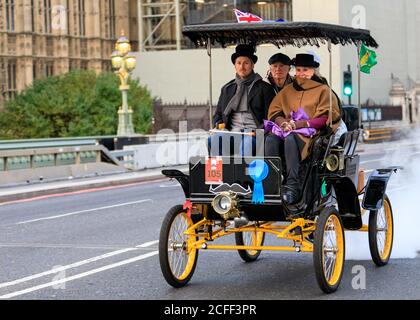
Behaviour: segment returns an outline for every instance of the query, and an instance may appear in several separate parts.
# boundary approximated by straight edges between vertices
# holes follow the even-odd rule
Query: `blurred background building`
[[[1,90],[0,101],[14,97],[16,93],[32,83],[34,79],[65,73],[74,69],[88,69],[98,72],[111,69],[110,55],[122,29],[133,41],[134,47],[138,49],[137,36],[137,1],[117,0],[0,0],[0,86]]]
[[[284,17],[291,20],[290,0],[262,1],[238,0],[77,0],[0,0],[0,107],[5,99],[10,99],[36,79],[64,73],[74,69],[87,69],[99,72],[111,69],[110,55],[115,43],[122,30],[130,40],[134,51],[145,51],[190,48],[191,44],[182,37],[181,29],[184,24],[235,21],[232,8],[236,7],[269,17]]]

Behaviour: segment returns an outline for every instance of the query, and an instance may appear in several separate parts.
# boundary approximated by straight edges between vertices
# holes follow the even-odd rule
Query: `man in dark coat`
[[[277,53],[270,57],[269,62],[270,68],[267,74],[267,78],[272,87],[275,92],[275,94],[279,93],[282,89],[293,82],[293,80],[289,73],[291,68],[292,60],[286,55],[281,53]]]
[[[274,91],[270,85],[264,81],[260,75],[254,72],[254,66],[258,59],[254,53],[255,51],[254,46],[241,44],[236,47],[235,53],[231,56],[231,60],[234,65],[236,72],[236,77],[225,85],[222,88],[214,118],[214,125],[216,129],[224,129],[235,132],[240,132],[244,133],[241,140],[241,155],[252,155],[252,150],[255,149],[255,135],[252,135],[252,131],[263,128],[264,122],[268,114],[268,108],[275,95]],[[212,148],[211,155],[221,155],[222,143],[220,143],[221,137],[229,139],[233,135],[228,133],[222,134],[219,132],[211,136],[211,144],[216,147],[219,142],[219,147]]]

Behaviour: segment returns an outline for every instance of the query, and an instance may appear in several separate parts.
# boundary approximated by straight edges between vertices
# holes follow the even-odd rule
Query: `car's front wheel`
[[[345,257],[345,243],[344,230],[341,219],[337,210],[335,207],[328,207],[323,209],[318,218],[314,237],[313,256],[316,278],[320,288],[326,293],[332,293],[338,289],[343,273]]]

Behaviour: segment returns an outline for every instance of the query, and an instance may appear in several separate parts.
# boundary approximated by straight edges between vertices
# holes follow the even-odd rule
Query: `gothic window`
[[[31,0],[31,31],[34,32],[35,32],[35,7],[34,7],[35,5],[34,0]]]
[[[9,31],[14,31],[15,29],[15,22],[14,11],[15,5],[14,0],[6,0],[6,30]]]
[[[47,62],[45,65],[45,74],[48,78],[49,77],[53,75],[54,68],[53,70],[53,62]]]
[[[36,62],[34,59],[32,69],[33,76],[33,80],[36,80],[37,78],[37,71]]]
[[[69,70],[71,71],[77,69],[78,69],[77,61],[75,60],[70,60]]]
[[[88,61],[82,60],[80,64],[80,69],[84,70],[88,70]]]
[[[67,26],[67,34],[70,35],[70,7],[69,0],[66,0],[66,10]]]
[[[10,99],[15,97],[16,93],[16,61],[12,60],[8,62],[7,69],[7,97]]]
[[[115,9],[115,1],[113,0],[109,0],[109,31],[110,29],[109,35],[111,39],[114,39],[115,37],[115,26],[116,22]]]
[[[85,15],[86,17],[85,8],[85,0],[78,0],[79,22],[79,34],[80,36],[84,36],[86,35],[85,24]]]
[[[6,99],[7,81],[6,82],[7,77],[6,63],[5,59],[1,59],[0,57],[0,89],[2,97],[1,96],[0,99],[1,101],[1,98]]]
[[[102,64],[102,71],[112,71],[112,66],[110,61],[103,61]]]
[[[53,37],[49,36],[47,37],[46,38],[46,50],[47,56],[51,57],[54,56],[54,42]]]
[[[51,0],[44,0],[44,21],[45,33],[49,34],[50,32],[51,34]]]

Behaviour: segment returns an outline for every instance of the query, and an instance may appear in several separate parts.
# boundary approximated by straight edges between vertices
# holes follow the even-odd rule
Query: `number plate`
[[[223,165],[222,158],[215,157],[217,158],[208,158],[206,159],[205,172],[205,183],[208,184],[222,184],[223,182]]]

